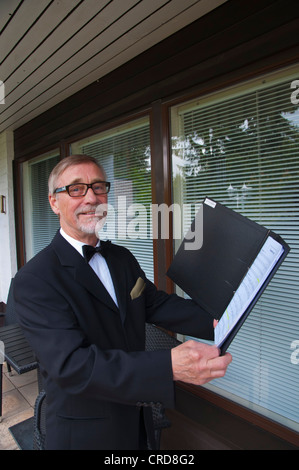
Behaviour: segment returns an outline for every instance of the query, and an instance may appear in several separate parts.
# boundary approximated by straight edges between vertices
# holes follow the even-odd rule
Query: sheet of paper
[[[242,316],[264,283],[279,259],[283,253],[284,249],[282,245],[270,236],[269,236],[263,246],[255,260],[249,269],[241,284],[240,284],[227,308],[221,318],[215,329],[215,344],[220,348],[226,338]]]

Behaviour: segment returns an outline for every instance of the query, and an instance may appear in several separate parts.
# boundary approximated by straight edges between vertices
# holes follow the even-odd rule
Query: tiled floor
[[[18,375],[14,370],[11,377],[8,373],[4,363],[3,386],[2,417],[2,421],[0,424],[0,450],[18,450],[18,447],[8,428],[33,416],[34,412],[34,406],[36,398],[38,394],[37,374],[36,370],[31,371],[21,375]]]

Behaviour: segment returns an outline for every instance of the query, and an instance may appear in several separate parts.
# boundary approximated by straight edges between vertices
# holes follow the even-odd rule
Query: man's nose
[[[107,194],[97,195],[96,195],[91,187],[87,189],[87,191],[85,197],[84,196],[85,201],[92,202],[100,203],[108,201],[107,200]]]
[[[89,188],[88,188],[86,193],[84,197],[84,200],[90,202],[92,202],[97,201],[97,197],[91,187]]]

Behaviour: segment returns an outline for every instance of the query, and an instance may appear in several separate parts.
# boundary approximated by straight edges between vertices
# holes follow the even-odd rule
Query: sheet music
[[[249,269],[241,284],[236,291],[231,301],[219,321],[215,329],[215,343],[219,348],[242,316],[262,286],[284,252],[283,246],[273,238],[269,236],[263,246],[255,260]]]

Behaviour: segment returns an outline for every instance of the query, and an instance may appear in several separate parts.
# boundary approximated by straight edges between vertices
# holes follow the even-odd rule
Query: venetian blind
[[[292,347],[299,338],[299,281],[299,117],[299,106],[291,100],[291,78],[275,84],[270,83],[255,87],[253,91],[222,95],[173,109],[172,117],[172,141],[173,183],[175,202],[192,205],[208,196],[220,202],[280,234],[291,247],[291,252],[269,285],[230,347],[233,361],[225,378],[213,381],[211,388],[262,413],[269,415],[274,419],[298,431],[299,423],[298,391],[299,387],[299,361],[292,360]]]
[[[111,182],[111,188],[108,198],[109,205],[107,223],[100,234],[100,238],[106,238],[129,249],[135,256],[149,279],[154,281],[153,254],[153,245],[151,223],[151,172],[150,149],[150,131],[148,117],[91,137],[83,141],[78,142],[72,145],[72,153],[83,153],[95,157],[103,166],[107,175],[107,180]]]
[[[30,162],[28,166],[29,172],[29,186],[31,194],[31,214],[25,214],[25,218],[27,216],[31,217],[31,225],[29,229],[31,234],[26,233],[26,238],[28,238],[27,251],[27,260],[36,254],[51,242],[55,234],[59,227],[59,219],[53,212],[49,204],[48,197],[48,179],[51,172],[60,159],[59,155],[55,155],[48,158],[37,161]]]

